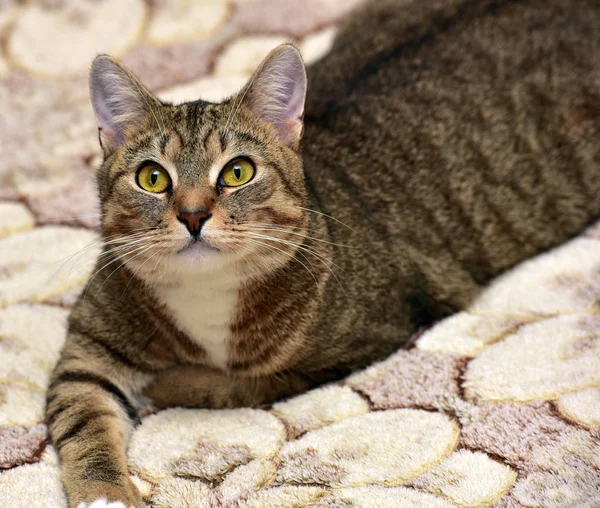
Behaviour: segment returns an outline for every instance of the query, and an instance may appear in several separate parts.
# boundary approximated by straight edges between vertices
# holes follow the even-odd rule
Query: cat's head
[[[284,264],[293,254],[306,228],[307,196],[301,159],[299,154],[306,87],[306,73],[300,53],[290,44],[278,47],[268,55],[241,91],[223,102],[214,104],[200,100],[179,105],[162,103],[133,74],[112,58],[102,55],[94,60],[90,77],[91,98],[97,120],[104,161],[98,175],[102,212],[102,227],[107,247],[133,269],[172,268],[183,271],[225,269],[232,266],[263,270]]]

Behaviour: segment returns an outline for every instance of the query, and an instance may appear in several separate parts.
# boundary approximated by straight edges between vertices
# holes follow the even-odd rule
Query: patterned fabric
[[[145,416],[133,433],[128,455],[131,474],[150,507],[424,507],[479,506],[596,507],[600,505],[600,232],[599,226],[564,246],[525,263],[499,279],[467,310],[446,320],[416,338],[412,347],[340,382],[265,408],[215,411],[172,409]],[[43,415],[44,391],[64,338],[68,311],[89,276],[99,249],[97,227],[98,211],[92,171],[99,161],[95,126],[87,95],[86,70],[98,50],[119,56],[164,98],[175,101],[198,98],[217,100],[238,89],[265,54],[279,41],[296,40],[310,62],[328,50],[337,20],[357,2],[348,0],[177,0],[54,0],[22,2],[0,0],[0,211],[0,507],[65,507],[56,455],[47,443]]]

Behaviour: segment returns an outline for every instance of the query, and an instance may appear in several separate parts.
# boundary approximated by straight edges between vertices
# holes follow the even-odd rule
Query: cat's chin
[[[219,260],[222,255],[220,251],[203,241],[195,241],[177,252],[177,256],[181,259],[190,263],[210,263]]]
[[[178,272],[188,272],[192,273],[205,272],[212,272],[230,268],[234,260],[231,255],[216,248],[203,241],[197,241],[186,246],[170,256],[164,261]]]

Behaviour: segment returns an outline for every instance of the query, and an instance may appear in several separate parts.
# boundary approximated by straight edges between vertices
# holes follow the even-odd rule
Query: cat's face
[[[133,269],[148,277],[154,272],[197,270],[243,270],[248,276],[282,265],[293,255],[306,228],[307,197],[299,148],[306,81],[302,62],[296,50],[290,45],[280,47],[269,56],[240,94],[218,105],[199,101],[176,106],[161,103],[130,74],[112,59],[99,56],[92,69],[91,88],[105,159],[99,174],[103,231],[108,247]]]

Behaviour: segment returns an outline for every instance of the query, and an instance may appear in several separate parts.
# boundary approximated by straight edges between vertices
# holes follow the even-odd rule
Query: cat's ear
[[[292,44],[283,44],[272,51],[263,61],[253,75],[246,86],[240,93],[243,98],[243,102],[258,118],[271,124],[276,128],[283,143],[293,148],[298,148],[303,128],[303,119],[307,82],[305,67],[299,51]]]
[[[99,130],[100,143],[105,153],[110,153],[116,149],[123,143],[127,130],[133,126],[140,124],[147,114],[151,113],[153,107],[159,107],[159,102],[141,83],[134,75],[116,60],[107,55],[99,55],[94,59],[91,69],[89,82],[91,99]]]

